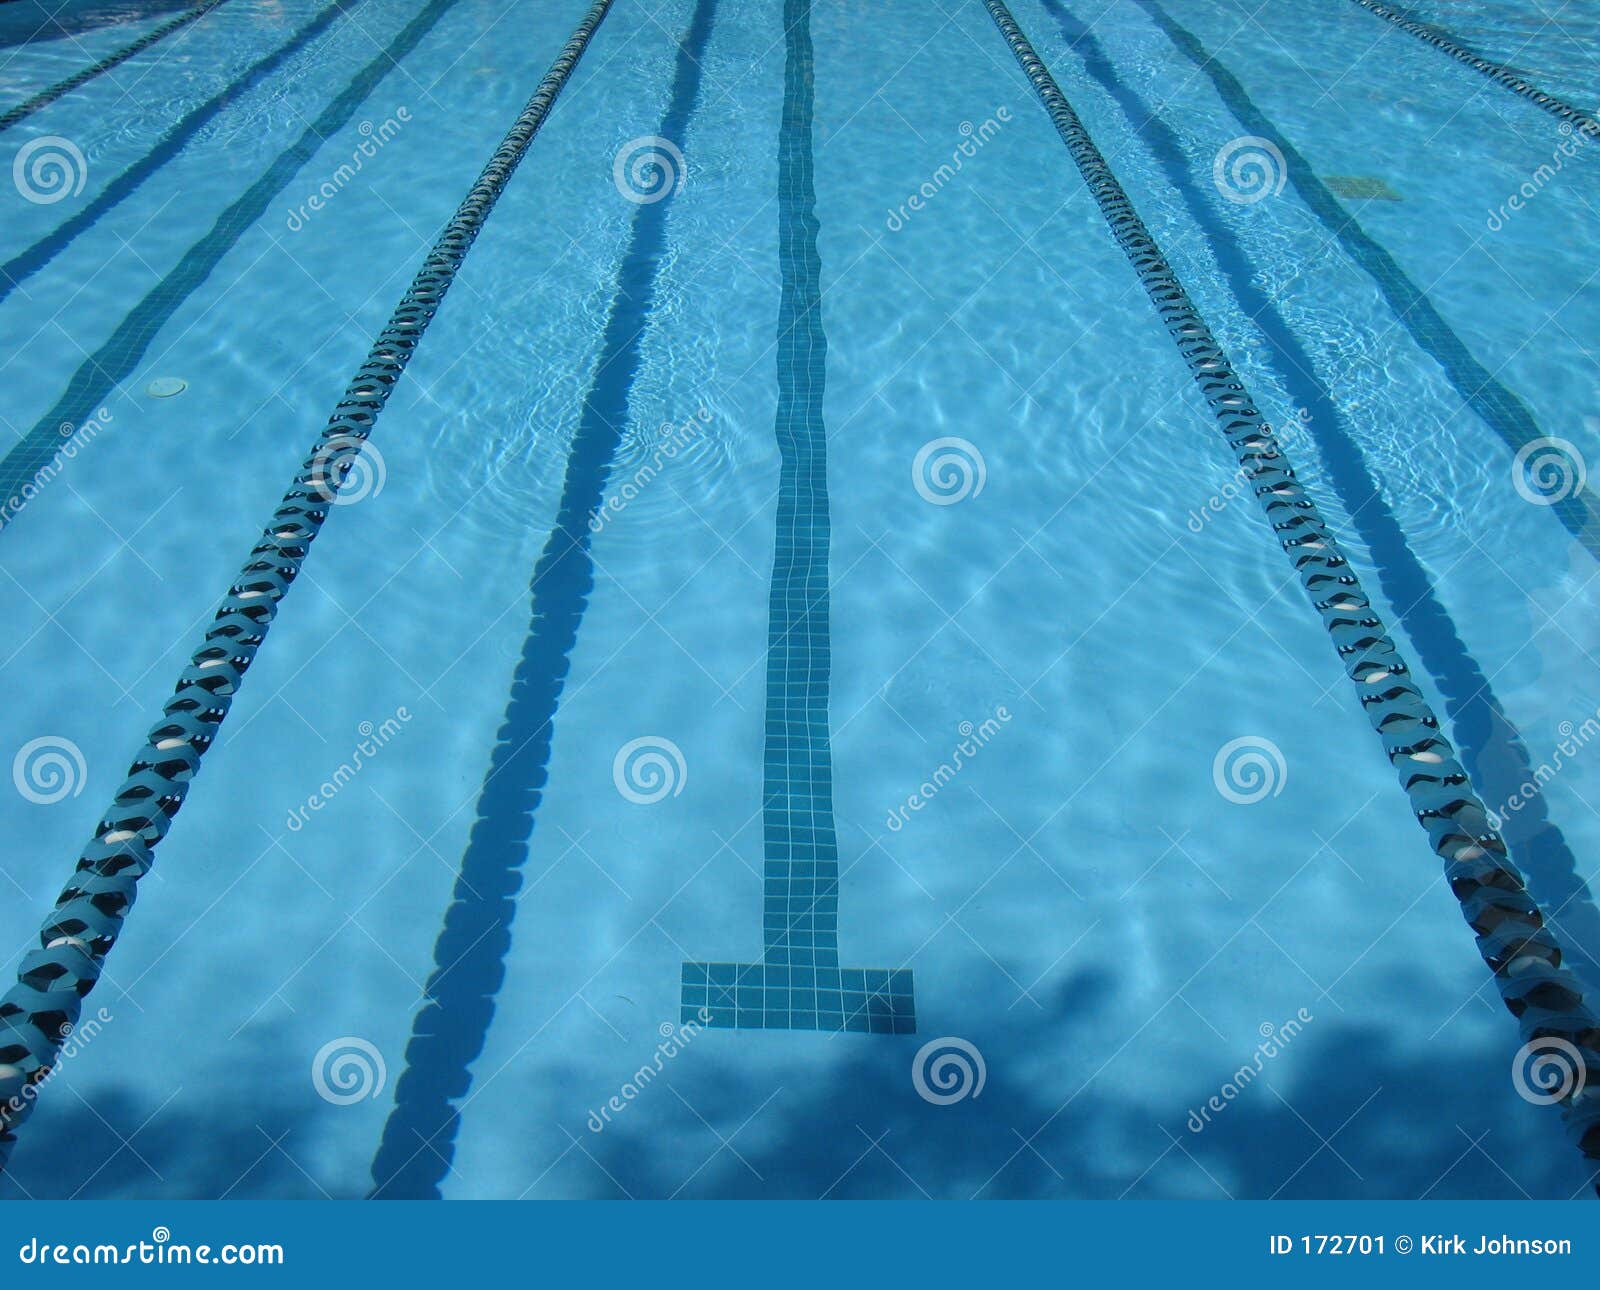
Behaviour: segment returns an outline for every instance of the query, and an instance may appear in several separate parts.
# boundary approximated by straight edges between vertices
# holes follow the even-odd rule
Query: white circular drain
[[[182,393],[187,389],[187,382],[181,378],[171,377],[163,377],[152,380],[147,387],[147,395],[156,398],[169,398]]]

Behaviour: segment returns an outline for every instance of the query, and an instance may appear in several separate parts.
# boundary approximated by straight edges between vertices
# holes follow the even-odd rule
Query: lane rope
[[[1039,97],[1117,241],[1133,267],[1188,368],[1327,631],[1422,825],[1506,1004],[1521,1025],[1526,1051],[1556,1050],[1572,1065],[1565,1095],[1557,1099],[1570,1133],[1586,1158],[1600,1163],[1600,1021],[1588,1007],[1577,979],[1561,965],[1562,953],[1433,713],[1314,501],[1299,482],[1286,454],[1100,151],[1002,0],[983,2]]]
[[[168,831],[278,611],[375,423],[483,225],[613,2],[595,0],[442,233],[356,374],[215,614],[214,619],[90,841],[40,933],[41,948],[27,953],[18,968],[18,982],[0,1000],[0,1166],[10,1154],[17,1125],[26,1119],[55,1060],[134,902],[138,880],[152,868],[154,849]]]
[[[1362,7],[1474,69],[1591,137],[1600,137],[1600,121],[1590,114],[1524,80],[1509,68],[1486,58],[1461,43],[1442,28],[1423,22],[1401,9],[1385,5],[1375,0],[1354,0]]]
[[[226,0],[205,0],[201,4],[152,30],[129,45],[89,66],[72,76],[45,89],[0,115],[0,133],[11,127],[96,77],[112,69],[173,33],[196,21]]]
[[[129,195],[162,166],[179,155],[190,140],[217,115],[290,60],[362,0],[333,0],[310,21],[294,33],[288,41],[240,73],[233,81],[177,122],[149,152],[115,177],[88,204],[23,251],[18,252],[0,266],[0,304],[28,278],[45,267],[78,236]]]
[[[427,0],[382,48],[374,49],[373,55],[280,153],[213,219],[208,230],[128,309],[111,333],[83,360],[50,410],[0,456],[0,534],[4,533],[62,470],[63,427],[86,425],[136,372],[161,332],[210,277],[307,164],[349,123],[378,87],[398,69],[461,0]]]

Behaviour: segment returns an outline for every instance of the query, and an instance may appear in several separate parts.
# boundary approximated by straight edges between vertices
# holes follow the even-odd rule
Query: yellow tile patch
[[[1353,199],[1376,199],[1394,201],[1404,200],[1383,179],[1369,176],[1323,176],[1323,183],[1338,196]]]

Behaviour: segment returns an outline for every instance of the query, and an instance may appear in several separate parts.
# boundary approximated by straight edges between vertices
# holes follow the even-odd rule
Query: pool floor
[[[1564,1198],[1591,1192],[1600,1155],[1600,920],[1593,858],[1600,846],[1600,507],[1585,464],[1600,457],[1600,106],[1592,95],[1600,17],[1575,3],[1171,0],[262,0],[0,3],[0,391],[0,665],[12,769],[0,928],[15,951],[0,1065],[1,1190],[10,1198]]]

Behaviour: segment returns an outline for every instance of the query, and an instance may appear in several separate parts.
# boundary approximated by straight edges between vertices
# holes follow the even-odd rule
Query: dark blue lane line
[[[483,1049],[503,982],[521,876],[548,772],[556,714],[594,579],[589,521],[600,507],[625,425],[654,304],[658,272],[667,255],[667,215],[674,195],[668,195],[637,207],[603,336],[600,360],[583,403],[570,450],[557,518],[532,574],[530,622],[454,889],[434,951],[433,967],[405,1054],[405,1068],[395,1085],[395,1102],[371,1167],[374,1199],[434,1199],[449,1172],[461,1117],[455,1103],[469,1094],[473,1064]],[[699,0],[679,47],[669,103],[657,134],[681,146],[700,96],[703,58],[712,30],[717,0]]]
[[[135,305],[112,334],[76,371],[61,399],[0,461],[0,500],[20,498],[61,447],[61,426],[80,427],[99,409],[118,384],[133,374],[155,337],[330,136],[347,125],[360,105],[459,0],[431,0],[382,50],[358,72],[287,150],[280,154],[257,181],[220,214],[209,232],[185,253],[180,262]],[[27,508],[0,506],[0,531],[10,526]]]
[[[198,132],[228,106],[284,64],[330,26],[342,14],[362,0],[335,0],[292,36],[288,42],[254,64],[218,94],[185,116],[142,158],[116,177],[88,204],[60,226],[0,266],[0,303],[27,278],[44,267],[79,235],[93,227],[100,218],[138,188],[165,163],[173,159]]]
[[[1181,52],[1209,79],[1220,97],[1251,133],[1272,139],[1285,159],[1287,176],[1306,205],[1373,281],[1413,340],[1439,363],[1463,401],[1496,433],[1514,454],[1545,436],[1526,406],[1475,358],[1423,292],[1329,191],[1279,128],[1256,105],[1236,77],[1190,33],[1153,0],[1136,0]],[[1549,507],[1591,556],[1600,561],[1600,503],[1586,486]]]
[[[195,8],[153,29],[131,44],[85,68],[72,76],[45,89],[0,115],[0,133],[9,128],[92,79],[112,69],[173,33],[189,25],[221,4],[225,0],[204,0]]]
[[[1090,74],[1110,93],[1201,229],[1239,305],[1268,339],[1291,399],[1310,413],[1308,430],[1327,466],[1328,479],[1370,552],[1381,584],[1444,700],[1464,765],[1489,803],[1505,803],[1536,778],[1526,744],[1497,699],[1484,672],[1468,650],[1367,465],[1347,416],[1316,373],[1312,358],[1274,302],[1258,284],[1257,269],[1222,213],[1222,200],[1209,178],[1197,183],[1178,135],[1118,73],[1092,32],[1058,0],[1040,0]],[[1566,948],[1584,957],[1572,966],[1600,987],[1600,912],[1560,829],[1550,820],[1543,794],[1534,794],[1523,809],[1507,814],[1502,832],[1529,877],[1532,892],[1567,935]]]
[[[682,971],[682,1019],[727,1028],[915,1033],[912,972],[840,968],[837,932],[839,867],[833,806],[828,704],[831,666],[829,574],[830,522],[826,473],[826,430],[822,414],[826,361],[814,171],[814,60],[810,29],[811,0],[785,0],[786,55],[778,191],[781,290],[777,344],[778,405],[775,426],[781,461],[773,577],[770,595],[763,799],[763,957],[761,963],[685,962]]]

